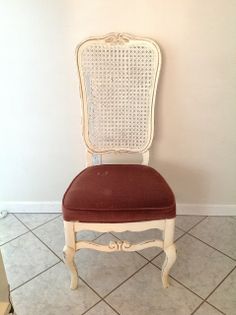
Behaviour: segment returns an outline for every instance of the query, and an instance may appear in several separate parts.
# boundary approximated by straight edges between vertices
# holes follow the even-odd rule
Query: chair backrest
[[[121,152],[146,152],[150,146],[153,138],[154,124],[154,111],[156,90],[161,64],[161,56],[159,47],[156,42],[150,39],[137,37],[129,34],[119,33],[111,33],[103,37],[95,37],[87,39],[78,46],[77,51],[77,62],[78,66],[82,101],[83,131],[84,140],[89,152],[94,153],[102,153],[118,151]]]

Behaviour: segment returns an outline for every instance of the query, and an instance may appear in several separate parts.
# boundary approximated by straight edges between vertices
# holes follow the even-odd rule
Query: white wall
[[[78,42],[90,35],[100,35],[111,31],[126,32],[152,37],[158,41],[161,47],[164,59],[157,99],[155,137],[151,154],[151,165],[158,169],[167,179],[175,192],[178,203],[210,205],[236,204],[236,87],[236,0],[181,0],[177,1],[167,0],[121,0],[117,1],[105,0],[38,0],[6,1],[1,0],[0,5],[0,57],[1,63],[0,76],[1,80],[0,153],[0,202],[24,202],[59,201],[71,178],[84,167],[84,147],[80,131],[80,104],[74,51]]]

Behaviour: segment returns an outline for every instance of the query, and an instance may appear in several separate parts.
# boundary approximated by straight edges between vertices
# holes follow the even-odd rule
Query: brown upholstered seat
[[[91,222],[102,223],[108,222],[111,223],[125,222],[144,221],[174,218],[176,214],[175,209],[175,198],[170,188],[162,176],[154,169],[148,166],[132,164],[106,164],[88,167],[82,171],[79,175],[77,175],[68,188],[63,199],[63,212],[64,220],[69,221]]]

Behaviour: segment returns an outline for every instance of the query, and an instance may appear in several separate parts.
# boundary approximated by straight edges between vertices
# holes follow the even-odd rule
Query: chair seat
[[[63,200],[63,216],[65,221],[72,221],[104,223],[115,223],[144,221],[174,218],[176,214],[175,198],[173,193],[164,178],[154,169],[148,166],[128,164],[106,164],[88,167],[75,177],[65,193]]]

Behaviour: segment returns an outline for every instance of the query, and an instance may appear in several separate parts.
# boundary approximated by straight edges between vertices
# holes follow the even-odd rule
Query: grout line
[[[113,289],[107,294],[102,298],[105,299],[112,293],[122,285],[135,275],[141,270],[149,264],[149,261],[147,261],[144,265],[137,270],[131,275],[123,281]]]
[[[58,215],[51,219],[50,219],[47,221],[33,228],[28,227],[20,218],[18,218],[17,214],[19,213],[14,214],[16,213],[12,213],[21,223],[31,231],[32,231],[40,227],[41,227],[46,224],[60,217],[62,215],[60,214]],[[42,213],[38,213],[36,214],[40,214]]]
[[[4,243],[1,244],[0,247],[9,243],[12,241],[13,241],[22,236],[32,231],[28,230],[27,231],[9,240]]]
[[[212,304],[209,303],[205,300],[203,300],[202,303],[199,304],[196,308],[190,315],[192,315],[196,314],[196,313],[201,307],[204,303],[208,304],[220,313],[224,315],[226,315],[225,313],[216,307]]]
[[[50,247],[35,234],[33,230],[32,230],[27,231],[32,233],[30,234],[32,234],[43,244],[57,257],[60,261],[64,263],[63,259],[54,252]],[[29,229],[19,218],[17,218],[21,223]]]
[[[64,263],[63,259],[54,252],[47,244],[43,241],[34,233],[33,232],[33,231],[30,232],[43,244],[57,257],[60,261]]]
[[[104,299],[103,300],[110,308],[116,312],[116,314],[120,315],[120,313],[109,303]]]
[[[216,307],[216,306],[212,304],[207,301],[204,302],[211,306],[218,311],[224,315],[226,315],[226,313],[225,313],[221,310]]]
[[[204,298],[202,297],[197,293],[193,291],[188,287],[180,281],[172,276],[172,275],[169,274],[169,277],[185,288],[189,291],[195,295],[203,301],[204,301]],[[156,265],[152,262],[150,262],[152,265],[161,271],[162,271],[161,267],[160,267]]]
[[[95,306],[102,301],[103,301],[111,307],[118,315],[121,315],[110,305],[108,304],[110,303],[107,303],[101,295],[90,285],[89,285],[87,281],[85,280],[80,276],[77,277],[86,284],[100,299],[100,300],[88,309],[83,313],[81,315],[85,314]]]
[[[187,233],[201,223],[209,217],[207,216],[206,216],[201,219],[188,229],[187,230],[181,229],[183,228],[178,227],[178,225],[175,226],[180,229],[186,233]]]
[[[94,241],[101,237],[105,234],[107,233],[103,233],[99,235],[92,240]],[[108,233],[109,233],[109,232],[108,231]]]
[[[97,295],[102,301],[103,297],[88,283],[83,277],[79,276],[78,275],[78,279],[81,281],[82,281]],[[78,282],[78,287],[79,285],[79,281]]]
[[[103,302],[109,306],[117,315],[120,315],[120,313],[118,313],[118,311],[106,301],[103,299],[100,300],[92,306],[86,310],[86,311],[81,314],[81,315],[85,315],[86,314],[91,310],[97,305],[102,302]]]
[[[200,309],[201,306],[205,303],[209,305],[219,312],[224,315],[226,315],[226,313],[225,313],[221,310],[219,309],[215,306],[207,301],[205,300],[207,299],[204,299],[201,304],[196,307],[196,309],[189,315],[193,315],[196,314],[197,310]]]
[[[28,280],[24,282],[18,286],[11,290],[9,291],[12,292],[16,290],[26,284],[39,276],[55,266],[60,263],[62,262],[60,261],[57,262],[51,266],[42,271]]]
[[[102,301],[101,298],[100,300],[90,307],[85,311],[80,315],[84,315],[92,309]]]
[[[213,305],[204,300],[203,300],[201,304],[198,306],[196,308],[190,315],[192,315],[196,314],[196,313],[204,303],[206,303],[213,307],[213,308],[219,312],[224,315],[226,315],[226,314]]]
[[[192,235],[193,234],[187,232],[188,235],[191,236],[196,239],[208,246],[220,253],[227,257],[235,262],[236,260],[236,259],[235,259],[232,257],[226,254],[220,250],[214,247],[208,243],[197,237],[198,236]]]
[[[144,256],[144,255],[137,251],[134,252],[136,253],[149,262],[150,260]],[[150,248],[151,248],[151,247],[150,246]]]
[[[31,229],[24,223],[13,213],[12,214],[23,226],[27,228],[28,231],[31,231]]]
[[[32,231],[38,228],[43,226],[44,225],[57,219],[62,215],[59,215],[47,221],[46,222],[41,224],[36,227],[31,229],[31,231]]]
[[[219,289],[218,288],[226,279],[236,268],[236,265],[221,281],[214,289],[206,298],[206,300],[217,290],[215,289]]]
[[[191,314],[189,315],[191,315],[195,314],[198,309],[205,303],[204,299],[194,310],[195,311],[191,312]]]

